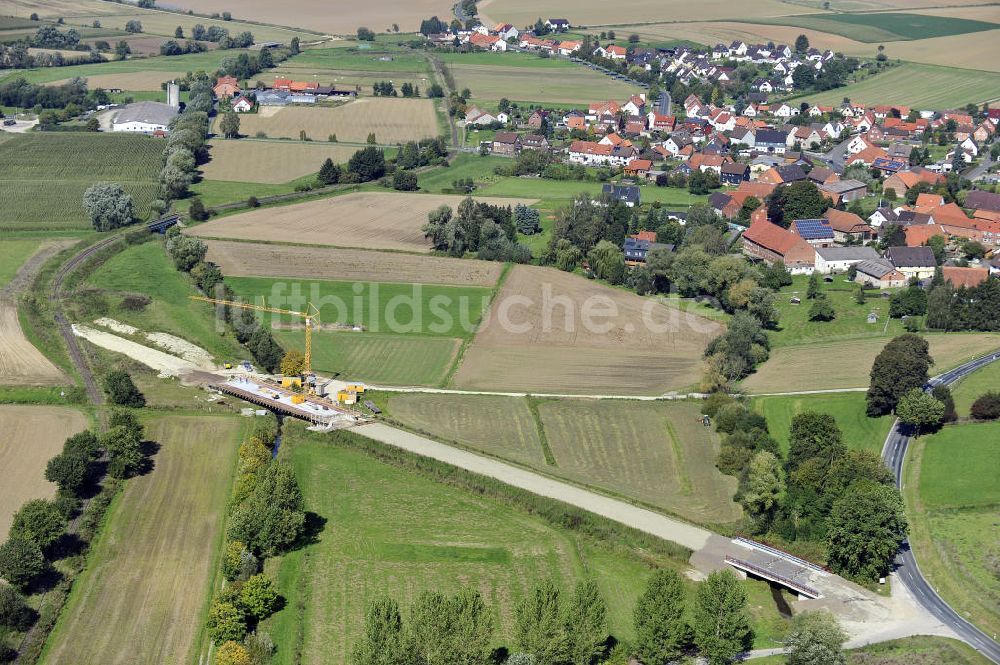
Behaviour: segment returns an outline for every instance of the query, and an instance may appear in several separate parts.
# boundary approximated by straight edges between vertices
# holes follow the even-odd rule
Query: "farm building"
[[[644,237],[637,238],[633,237],[626,238],[623,245],[623,249],[626,265],[633,266],[645,263],[648,253],[655,249],[664,249],[669,252],[673,251],[674,245],[655,242],[655,234],[653,234],[654,241]]]
[[[870,247],[817,247],[816,252],[816,271],[822,274],[838,273],[846,271],[850,266],[866,261],[877,261],[880,257],[876,250]]]
[[[873,238],[875,234],[874,229],[860,217],[852,213],[839,210],[835,208],[830,208],[824,214],[834,232],[834,241],[842,243],[855,240],[862,241],[867,241]]]
[[[781,262],[793,274],[809,274],[815,269],[816,250],[800,236],[766,220],[757,218],[743,234],[743,252],[750,257],[770,262]]]
[[[810,244],[819,247],[830,247],[834,240],[834,232],[830,223],[827,219],[804,219],[792,221],[790,230]]]
[[[990,273],[990,269],[986,267],[968,267],[944,266],[942,269],[944,281],[949,282],[955,287],[972,287],[977,286],[987,280]]]
[[[167,132],[169,124],[177,115],[180,107],[159,102],[143,101],[127,105],[116,114],[112,124],[112,130],[116,132],[130,132],[150,134]]]
[[[867,186],[865,183],[851,179],[828,182],[820,185],[820,189],[837,197],[836,202],[851,202],[863,198],[867,195]]]
[[[857,264],[855,282],[869,286],[880,288],[892,288],[904,286],[907,281],[906,275],[894,268],[892,264],[884,259],[863,261]]]
[[[602,188],[602,194],[609,197],[612,200],[620,201],[624,202],[626,206],[633,207],[641,203],[641,193],[638,187],[634,186],[629,186],[608,184],[604,184]]]
[[[921,279],[933,277],[937,265],[933,251],[930,247],[924,246],[917,247],[890,247],[887,252],[887,257],[895,268],[909,278],[915,277]]]

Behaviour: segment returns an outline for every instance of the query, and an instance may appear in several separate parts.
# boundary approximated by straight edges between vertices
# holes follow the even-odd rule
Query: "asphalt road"
[[[922,575],[909,544],[906,540],[896,558],[896,573],[898,578],[925,609],[950,628],[964,641],[995,663],[1000,664],[1000,644],[964,619],[941,598]],[[887,437],[883,451],[884,462],[895,474],[897,488],[901,488],[904,461],[910,438],[901,431],[897,420]],[[948,385],[1000,358],[999,352],[975,360],[931,379],[930,385]]]

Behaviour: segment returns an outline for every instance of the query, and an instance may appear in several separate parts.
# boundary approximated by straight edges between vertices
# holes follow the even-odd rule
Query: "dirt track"
[[[87,427],[87,420],[78,410],[62,407],[1,405],[0,410],[0,429],[5,434],[0,439],[0,541],[5,541],[14,514],[27,500],[54,496],[56,486],[44,479],[44,470],[49,460],[60,452],[65,439]]]
[[[69,383],[66,376],[31,344],[24,336],[17,314],[17,298],[28,288],[44,262],[74,241],[61,240],[44,243],[21,267],[9,284],[0,291],[0,384],[49,386]]]

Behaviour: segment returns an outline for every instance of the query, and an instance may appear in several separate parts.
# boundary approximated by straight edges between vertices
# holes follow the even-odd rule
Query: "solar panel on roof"
[[[795,220],[794,223],[797,233],[805,240],[816,239],[832,238],[834,234],[832,229],[828,220],[815,219],[813,220]]]

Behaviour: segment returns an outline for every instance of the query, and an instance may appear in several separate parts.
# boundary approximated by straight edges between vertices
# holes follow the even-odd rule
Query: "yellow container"
[[[291,397],[291,402],[294,404],[301,404],[305,401],[305,397],[299,394],[296,394]]]
[[[301,377],[283,377],[281,383],[282,387],[289,388],[298,387],[302,387],[302,381]]]

